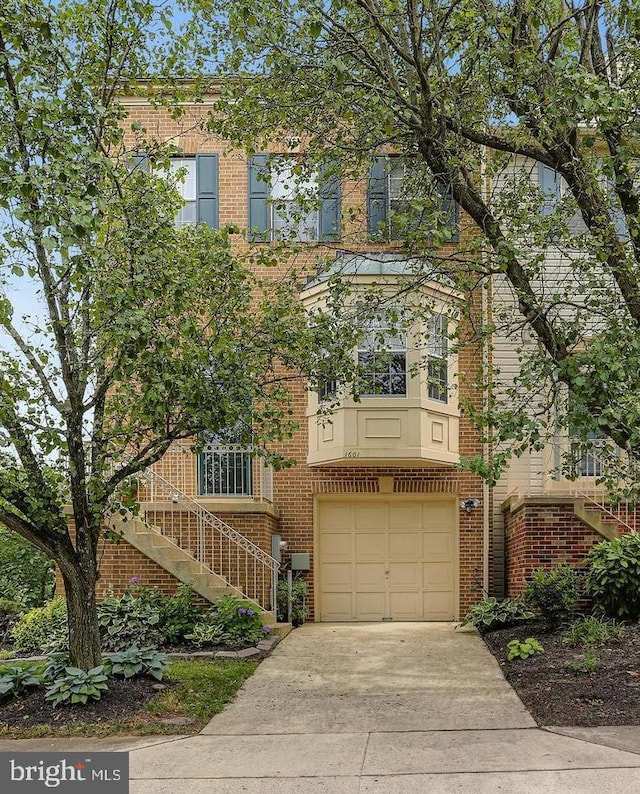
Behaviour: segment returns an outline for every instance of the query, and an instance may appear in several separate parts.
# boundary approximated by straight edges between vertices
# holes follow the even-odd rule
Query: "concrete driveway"
[[[571,736],[538,729],[499,671],[499,667],[476,634],[454,631],[452,624],[391,624],[307,625],[288,636],[245,685],[234,702],[196,737],[173,739],[130,750],[131,794],[210,794],[415,794],[461,792],[488,794],[501,791],[554,792],[636,794],[640,789],[640,731],[626,731],[621,751],[610,729],[601,744],[597,728]]]

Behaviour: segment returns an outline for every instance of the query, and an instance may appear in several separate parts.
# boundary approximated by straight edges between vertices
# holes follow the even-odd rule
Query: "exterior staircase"
[[[189,553],[161,533],[161,529],[147,524],[139,518],[131,517],[125,519],[118,517],[111,520],[111,528],[127,542],[180,581],[191,585],[194,591],[208,601],[213,602],[227,593],[243,599],[252,600],[241,590],[228,584],[223,578],[205,566]],[[276,616],[272,611],[263,609],[261,605],[255,602],[262,614],[264,624],[272,624],[276,622]]]
[[[111,529],[128,543],[182,582],[190,584],[199,595],[211,602],[228,593],[253,602],[262,614],[264,623],[274,624],[277,618],[272,610],[275,599],[279,563],[266,552],[152,469],[147,469],[139,475],[138,498],[142,508],[141,517],[113,515],[110,521]]]
[[[579,499],[574,502],[574,513],[578,518],[604,538],[610,540],[631,529],[615,518],[608,515],[602,506],[584,499]]]

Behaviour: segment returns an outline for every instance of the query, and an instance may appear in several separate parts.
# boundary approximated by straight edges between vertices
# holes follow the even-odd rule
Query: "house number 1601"
[[[345,456],[347,458],[359,458],[360,456],[360,451],[356,451],[352,450],[350,451],[346,451]]]

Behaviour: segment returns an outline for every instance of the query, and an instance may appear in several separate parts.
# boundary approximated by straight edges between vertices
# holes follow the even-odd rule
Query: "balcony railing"
[[[205,496],[252,496],[254,492],[253,481],[253,457],[249,449],[236,445],[219,445],[207,444],[198,458],[198,472],[199,494]]]
[[[242,498],[251,497],[270,502],[273,502],[273,469],[265,464],[262,458],[254,455],[245,447],[238,445],[207,444],[198,456],[193,453],[191,445],[187,442],[174,443],[160,461],[152,467],[156,473],[175,485],[176,489],[193,497],[233,497]],[[154,501],[154,485],[150,482],[150,488],[144,490],[140,501]]]

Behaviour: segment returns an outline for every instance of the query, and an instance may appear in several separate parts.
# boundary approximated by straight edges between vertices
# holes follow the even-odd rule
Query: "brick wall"
[[[541,501],[536,503],[534,498],[528,498],[516,506],[513,511],[509,507],[504,510],[507,571],[507,596],[516,597],[522,593],[533,571],[539,568],[549,568],[558,563],[567,563],[580,566],[591,547],[604,538],[574,514],[573,500],[551,504]]]

